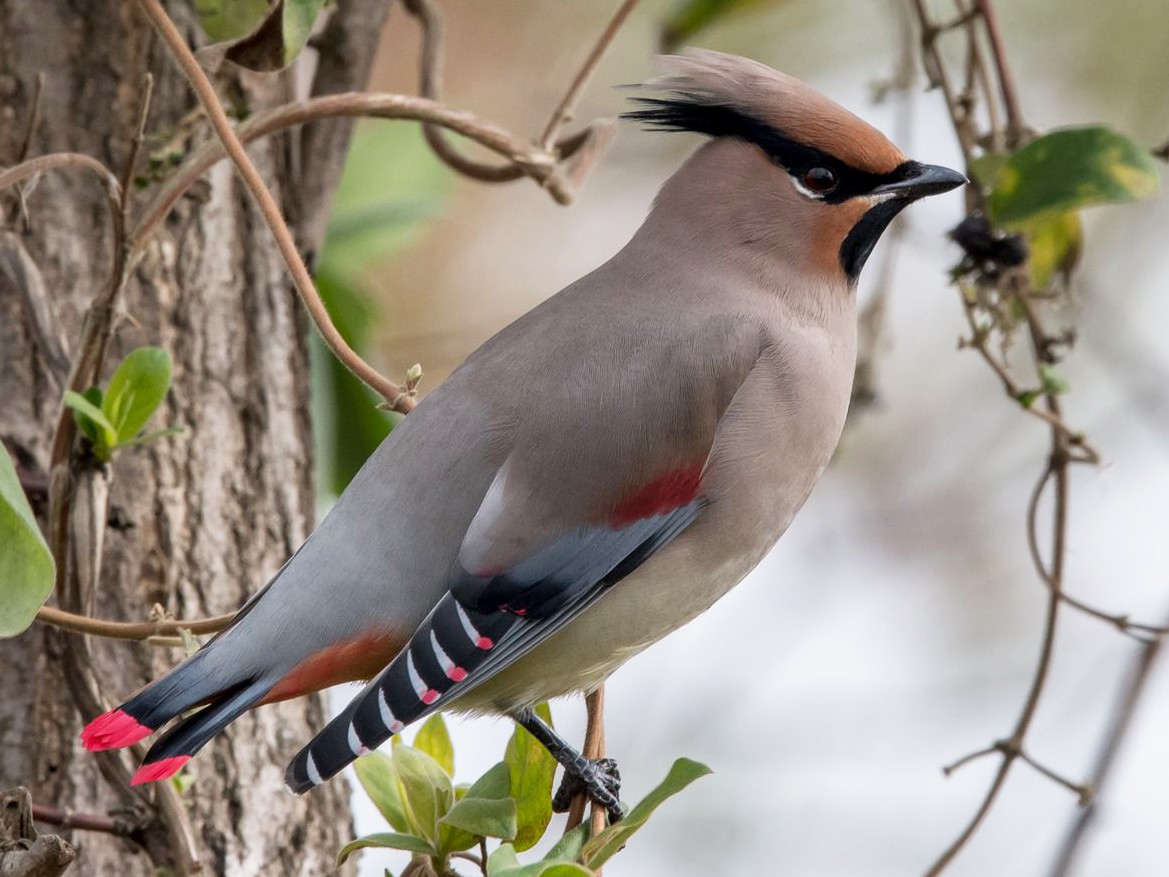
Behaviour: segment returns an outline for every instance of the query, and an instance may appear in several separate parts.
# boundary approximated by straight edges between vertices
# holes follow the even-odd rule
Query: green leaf
[[[586,818],[580,825],[563,835],[544,857],[545,860],[574,862],[578,860],[584,845],[590,837],[590,820]]]
[[[73,391],[66,391],[63,398],[64,405],[74,411],[74,416],[79,428],[93,444],[95,456],[104,461],[108,461],[113,447],[117,442],[117,433],[104,412],[84,396]]]
[[[214,42],[238,39],[251,32],[263,19],[269,8],[268,0],[195,0],[194,6],[201,23],[209,38]]]
[[[40,606],[44,604],[53,589],[55,577],[55,564],[30,507],[6,448],[0,442],[0,637],[10,637],[21,633],[31,625]]]
[[[398,832],[409,832],[411,827],[406,816],[394,763],[389,757],[379,752],[372,752],[357,759],[353,764],[359,781],[368,796],[388,823]]]
[[[973,179],[984,188],[988,190],[994,189],[1002,178],[1008,162],[1008,156],[1002,153],[988,153],[971,160],[968,166],[968,170]]]
[[[1034,140],[1009,158],[989,197],[990,212],[997,225],[1010,228],[1096,204],[1131,202],[1154,195],[1159,188],[1159,176],[1151,154],[1131,140],[1104,126],[1057,130]]]
[[[450,776],[454,776],[454,749],[445,722],[440,714],[436,714],[427,720],[417,733],[414,739],[413,746],[431,756]]]
[[[1082,247],[1083,233],[1081,222],[1077,213],[1065,213],[1026,224],[1024,228],[1030,254],[1029,266],[1033,285],[1038,289],[1045,289],[1057,273],[1069,273],[1077,261]]]
[[[444,824],[463,830],[473,836],[470,844],[461,849],[468,849],[474,842],[474,837],[483,836],[511,840],[515,838],[517,830],[517,809],[514,799],[509,797],[501,799],[465,798],[456,803],[442,820]]]
[[[235,63],[252,70],[270,72],[285,68],[296,59],[306,44],[319,14],[326,4],[326,0],[277,0],[262,20],[247,34],[226,48],[225,57]]]
[[[116,433],[116,443],[131,442],[162,403],[169,388],[171,376],[171,361],[166,351],[157,347],[142,347],[131,352],[119,365],[109,383],[102,402],[102,409]]]
[[[661,43],[664,51],[670,51],[686,41],[697,32],[713,24],[727,15],[751,8],[774,4],[778,0],[680,0],[663,24]]]
[[[418,835],[437,847],[439,842],[440,821],[450,810],[454,802],[454,794],[450,778],[438,763],[428,755],[410,746],[400,745],[392,750],[392,759],[399,780],[406,816]]]
[[[428,842],[421,838],[412,835],[399,833],[377,833],[352,841],[344,846],[338,854],[336,866],[339,867],[356,851],[367,848],[384,848],[400,850],[418,854],[434,855],[435,851]]]
[[[442,822],[440,833],[441,851],[446,852],[469,849],[475,844],[479,836],[486,836],[513,839],[517,830],[516,807],[514,799],[510,798],[510,768],[502,762],[495,765],[460,795],[456,787],[456,802]]]
[[[552,786],[557,763],[542,745],[524,729],[517,724],[506,750],[504,759],[510,769],[511,797],[515,799],[517,807],[517,831],[513,847],[518,851],[524,851],[535,845],[544,834],[552,815],[551,804]],[[545,722],[551,724],[551,715],[547,704],[541,704],[535,710]]]
[[[512,845],[506,843],[501,845],[489,855],[487,866],[488,877],[595,877],[592,871],[575,863],[544,860],[526,865],[519,863],[515,850]]]
[[[680,792],[697,779],[712,772],[708,767],[692,760],[681,758],[674,762],[666,778],[627,814],[623,820],[604,829],[584,845],[581,858],[588,867],[595,869],[600,867],[621,849],[635,832],[642,827],[657,807],[670,797]]]

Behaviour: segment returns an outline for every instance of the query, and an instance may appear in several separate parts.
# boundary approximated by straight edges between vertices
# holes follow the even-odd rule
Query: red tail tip
[[[137,785],[169,778],[178,772],[192,757],[187,755],[180,755],[161,760],[157,762],[142,765],[132,778],[130,785]]]
[[[121,709],[117,709],[99,716],[87,725],[80,734],[81,741],[87,750],[94,751],[126,747],[138,742],[151,734],[152,730],[139,722]]]

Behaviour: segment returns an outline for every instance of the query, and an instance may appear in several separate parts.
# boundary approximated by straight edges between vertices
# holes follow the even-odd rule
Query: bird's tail
[[[152,746],[131,783],[136,784],[163,779],[176,773],[200,748],[241,714],[262,699],[272,686],[271,679],[239,678],[238,674],[227,675],[216,671],[217,660],[211,657],[214,653],[205,648],[163,677],[148,685],[119,707],[95,718],[81,733],[82,744],[91,752],[133,745],[163,727],[168,721],[197,706],[202,708],[181,720]]]

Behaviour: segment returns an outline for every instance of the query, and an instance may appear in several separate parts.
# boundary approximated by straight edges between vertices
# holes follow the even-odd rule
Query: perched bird
[[[962,173],[909,160],[878,131],[800,81],[752,61],[707,51],[662,59],[664,74],[627,117],[651,129],[697,132],[710,137],[662,187],[644,224],[619,254],[492,337],[404,420],[374,453],[314,533],[226,629],[182,664],[88,726],[81,736],[89,750],[131,745],[188,710],[150,749],[134,783],[167,778],[245,710],[347,681],[372,680],[289,764],[285,782],[298,794],[329,779],[359,756],[434,710],[504,713],[532,731],[565,767],[566,776],[619,819],[616,778],[569,747],[531,711],[538,701],[595,688],[627,659],[706,610],[750,571],[783,533],[825,469],[842,432],[855,364],[855,290],[858,274],[889,221],[914,200],[963,185]]]

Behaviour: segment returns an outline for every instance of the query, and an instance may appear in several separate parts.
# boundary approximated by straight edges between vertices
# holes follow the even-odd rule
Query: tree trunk
[[[151,343],[168,349],[174,364],[172,391],[152,426],[181,425],[183,434],[119,453],[111,468],[109,528],[93,612],[106,619],[144,620],[156,602],[183,619],[230,612],[269,578],[309,532],[313,518],[306,324],[270,234],[229,163],[221,163],[174,211],[129,282],[101,381],[130,349]],[[146,70],[154,75],[154,99],[136,176],[145,177],[210,136],[189,89],[133,0],[1,0],[0,5],[0,166],[19,161],[39,73],[45,80],[29,156],[69,150],[93,155],[119,174],[131,147]],[[65,356],[74,355],[82,313],[110,273],[111,230],[101,191],[90,175],[72,169],[50,173],[26,188],[23,207],[10,190],[0,198],[0,435],[23,471],[44,476],[64,375],[52,338],[65,338]],[[182,794],[204,874],[331,874],[334,854],[351,835],[345,782],[334,782],[302,800],[282,791],[283,765],[325,720],[324,700],[317,697],[260,709],[240,719],[188,767],[195,783]],[[173,844],[160,844],[152,820],[158,789],[115,787],[76,739],[83,721],[61,668],[67,635],[36,625],[22,637],[0,642],[0,789],[27,785],[35,803],[101,814],[145,813],[145,845],[102,833],[60,831],[78,848],[77,873],[142,877],[182,866]],[[306,253],[317,249],[351,126],[332,122],[254,146],[256,163],[288,210]],[[311,91],[319,93],[363,88],[388,4],[383,0],[342,0],[327,26]],[[183,658],[182,649],[95,638],[87,643],[93,671],[107,699],[118,701]],[[217,82],[231,109],[256,111],[291,98],[294,76],[222,75]],[[169,11],[192,43],[204,41],[188,2],[173,0]]]

